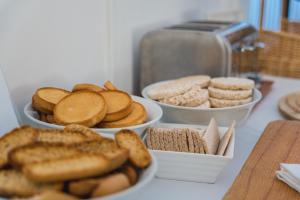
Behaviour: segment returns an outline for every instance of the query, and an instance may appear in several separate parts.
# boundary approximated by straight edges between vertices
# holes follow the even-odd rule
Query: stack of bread
[[[154,100],[157,100],[164,103],[173,105],[191,107],[197,107],[208,108],[210,107],[208,99],[209,98],[207,89],[203,89],[209,85],[210,77],[206,76],[199,75],[197,76],[190,76],[173,80],[155,87],[148,92],[149,97]]]
[[[147,115],[146,111],[143,105],[132,100],[131,96],[127,93],[119,90],[109,81],[107,81],[103,88],[92,84],[76,84],[71,92],[67,91],[63,89],[51,87],[47,87],[39,88],[32,97],[32,107],[39,112],[40,120],[46,122],[60,125],[77,124],[83,125],[89,127],[112,128],[125,127],[144,123],[146,121]]]
[[[139,171],[147,168],[150,164],[152,159],[146,147],[135,132],[128,130],[121,130],[115,134],[115,140],[108,138],[102,136],[88,128],[80,125],[67,125],[64,130],[48,129],[36,129],[28,126],[24,126],[13,130],[0,138],[0,196],[5,197],[19,197],[23,198],[37,195],[36,199],[72,199],[94,197],[100,197],[124,190],[134,185],[138,181]]]
[[[218,155],[225,155],[227,147],[232,137],[235,122],[233,122],[227,131],[221,139],[216,120],[212,119],[209,124],[206,130],[202,130],[191,128],[149,128],[147,131],[146,143],[148,148],[154,150],[185,152],[196,153]]]
[[[298,120],[300,120],[300,93],[298,90],[297,92],[293,92],[281,98],[279,102],[279,110],[286,116],[291,119]]]

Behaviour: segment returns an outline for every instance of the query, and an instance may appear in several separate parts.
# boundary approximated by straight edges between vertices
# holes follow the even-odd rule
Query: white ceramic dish
[[[226,151],[225,156],[211,155],[193,153],[179,152],[166,151],[156,150],[150,150],[156,158],[158,163],[158,170],[156,176],[160,178],[177,180],[210,183],[214,183],[221,172],[226,166],[232,160],[234,156],[235,132],[233,132],[233,136],[229,143]],[[183,128],[190,127],[202,129],[206,129],[206,126],[176,124],[175,124],[160,123],[154,127],[171,128]],[[220,137],[224,135],[228,127],[219,127]],[[146,136],[145,134],[144,140]]]
[[[206,108],[208,109],[199,108],[176,106],[163,103],[153,100],[148,96],[148,92],[150,89],[168,81],[162,81],[148,86],[143,89],[142,94],[143,97],[157,103],[162,107],[163,111],[163,115],[162,122],[172,123],[195,124],[208,124],[211,118],[215,118],[218,123],[223,126],[228,126],[234,119],[238,125],[242,124],[248,117],[254,106],[261,100],[262,96],[260,92],[256,89],[253,90],[253,98],[252,102],[242,105],[232,107],[222,108]]]
[[[145,106],[148,116],[147,121],[144,123],[139,125],[127,127],[117,128],[94,128],[92,129],[100,133],[113,134],[118,131],[125,128],[130,129],[135,131],[140,135],[142,134],[147,127],[152,126],[160,120],[162,116],[162,108],[152,101],[141,97],[136,96],[132,96],[133,100],[138,102]],[[62,130],[63,126],[47,123],[39,120],[38,113],[32,108],[31,103],[29,103],[24,107],[24,111],[25,115],[29,120],[32,125],[35,126],[42,128],[58,128]]]

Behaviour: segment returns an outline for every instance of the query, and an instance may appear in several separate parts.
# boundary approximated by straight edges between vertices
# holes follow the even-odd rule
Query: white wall
[[[83,82],[100,83],[107,79],[114,81],[121,88],[132,92],[136,81],[133,75],[137,73],[137,65],[136,61],[139,41],[145,32],[160,27],[193,19],[202,19],[216,16],[220,13],[240,9],[239,0],[136,0],[25,0],[0,0],[0,64],[5,64],[4,71],[12,97],[20,113],[26,102],[30,101],[32,94],[36,88],[46,85],[69,88],[77,82]]]

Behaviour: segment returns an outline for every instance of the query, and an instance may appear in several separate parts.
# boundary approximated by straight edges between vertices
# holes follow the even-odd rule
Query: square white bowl
[[[226,166],[234,157],[235,132],[234,130],[230,141],[228,145],[224,156],[203,154],[196,153],[178,152],[172,151],[150,150],[156,158],[158,163],[158,170],[156,176],[160,178],[177,180],[210,183],[214,183],[221,172]],[[195,125],[175,124],[160,123],[154,126],[156,127],[167,128],[192,128],[205,129],[206,126]],[[228,128],[229,127],[219,127],[220,137],[222,138]],[[143,137],[146,138],[146,135]]]

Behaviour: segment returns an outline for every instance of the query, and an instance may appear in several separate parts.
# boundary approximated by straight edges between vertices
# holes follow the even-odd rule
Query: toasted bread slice
[[[85,197],[90,196],[93,191],[100,183],[99,179],[94,178],[90,178],[88,179],[84,179],[76,181],[74,181],[70,182],[68,186],[68,191],[71,193],[69,194],[75,195],[81,197]]]
[[[55,106],[54,111],[54,118],[56,122],[63,125],[74,124],[78,124],[83,125],[88,127],[92,127],[100,122],[105,117],[107,110],[107,105],[103,97],[99,94],[95,92],[87,91],[79,91],[74,93],[73,93],[64,98]]]
[[[89,138],[99,140],[103,139],[102,138],[102,136],[98,133],[87,127],[80,125],[74,124],[69,125],[65,126],[64,130],[67,131],[74,132],[78,132],[83,134]]]
[[[109,164],[109,160],[105,157],[101,155],[96,155],[82,153],[75,156],[66,158],[59,159],[46,161],[38,163],[34,163],[26,165],[22,168],[23,173],[31,180],[38,182],[54,182],[71,180],[90,177],[104,174],[108,172],[110,168]]]
[[[121,173],[119,173],[115,174],[109,175],[106,177],[101,178],[100,183],[97,187],[93,192],[91,196],[94,197],[100,197],[104,196],[121,191],[125,189],[130,187],[130,183],[129,180],[125,174]]]
[[[10,197],[28,197],[39,193],[45,190],[62,190],[63,186],[64,185],[60,183],[46,184],[42,184],[36,183],[32,181],[27,178],[19,171],[13,169],[10,169],[6,170],[1,170],[0,173],[0,194],[1,196]]]
[[[37,134],[36,140],[37,142],[48,143],[70,144],[78,143],[90,140],[87,136],[82,133],[70,131],[66,131],[57,129],[38,129]]]
[[[132,112],[126,117],[120,120],[111,122],[103,122],[98,125],[99,127],[106,128],[115,128],[132,126],[144,123],[146,121],[147,115],[146,111],[143,105],[139,103],[135,102],[133,102],[132,107]]]
[[[107,81],[104,83],[104,87],[108,90],[117,90],[119,89],[115,86],[113,84],[111,81]]]
[[[114,140],[108,138],[104,138],[100,141],[90,141],[74,145],[77,148],[82,151],[87,153],[102,154],[109,159],[110,163],[111,170],[117,169],[127,161],[129,155],[129,151],[127,149],[118,147]]]
[[[49,190],[47,190],[45,191],[40,194],[36,195],[33,197],[27,200],[77,200],[79,199],[75,197],[65,193],[57,191]]]
[[[129,159],[135,167],[144,168],[148,166],[151,162],[152,159],[150,154],[143,142],[137,134],[133,131],[125,129],[123,129],[115,134],[115,138],[118,145],[129,150]]]
[[[59,88],[49,87],[44,87],[38,89],[33,96],[32,100],[32,104],[33,108],[41,112],[48,114],[52,114],[53,112],[54,107],[61,99],[70,94],[71,93],[67,91]]]
[[[8,164],[8,155],[10,151],[18,147],[32,143],[35,141],[37,135],[37,131],[31,127],[27,126],[22,126],[24,127],[17,128],[0,138],[0,169]]]
[[[9,161],[13,166],[20,167],[32,163],[42,162],[44,161],[74,156],[81,153],[81,151],[75,148],[70,147],[65,145],[58,144],[40,143],[33,143],[35,144],[31,144],[17,148],[13,150],[9,153]]]
[[[116,121],[121,119],[129,115],[132,110],[132,106],[131,108],[132,102],[132,98],[127,93],[120,91],[115,90],[111,91],[104,91],[100,93],[104,98],[107,104],[108,108],[107,113],[104,119],[102,120],[105,122]]]
[[[91,91],[98,92],[104,91],[104,88],[97,86],[97,85],[85,83],[80,83],[82,84],[77,84],[73,87],[72,92],[80,91],[85,90]]]

